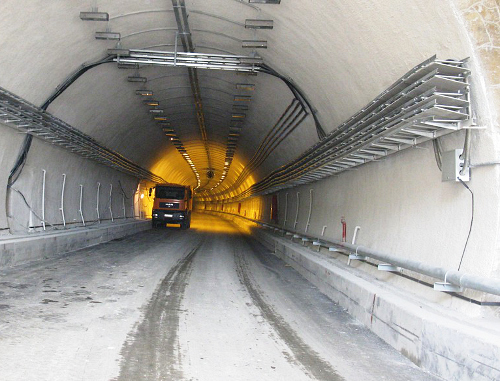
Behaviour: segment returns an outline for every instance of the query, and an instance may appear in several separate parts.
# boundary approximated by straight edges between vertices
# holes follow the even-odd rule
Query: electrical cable
[[[11,189],[20,195],[24,202],[28,208],[33,214],[36,218],[53,228],[53,229],[58,230],[54,225],[47,221],[41,218],[33,209],[29,204],[26,199],[23,193],[17,189],[11,186],[10,185],[10,189]]]
[[[458,177],[457,178],[462,184],[471,194],[471,219],[469,231],[460,261],[457,271],[459,271],[462,263],[467,246],[471,233],[473,224],[474,214],[474,195],[472,191],[463,180]]]
[[[18,179],[26,162],[29,150],[30,149],[33,137],[32,135],[26,135],[24,141],[17,159],[9,175],[7,185],[8,188],[12,186]]]
[[[118,180],[119,185],[121,189],[123,195],[127,200],[131,198],[127,196],[124,190],[122,185],[121,180]]]
[[[116,55],[109,55],[90,64],[85,63],[81,65],[79,69],[78,69],[72,74],[62,83],[57,87],[55,92],[47,99],[41,107],[42,111],[46,111],[49,105],[71,85],[81,76],[86,72],[91,69],[105,63],[112,63]]]
[[[436,162],[437,165],[440,171],[442,171],[442,149],[440,143],[440,142],[437,137],[436,139],[433,140],[433,145]]]
[[[276,77],[282,80],[286,84],[297,99],[305,109],[309,109],[314,120],[319,140],[323,140],[326,136],[326,133],[319,120],[314,109],[308,100],[302,92],[292,81],[280,74],[269,66],[264,64],[261,67],[260,71],[265,73]]]

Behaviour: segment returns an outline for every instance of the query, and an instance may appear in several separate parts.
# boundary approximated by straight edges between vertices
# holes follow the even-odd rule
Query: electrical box
[[[464,150],[461,149],[456,149],[442,153],[442,181],[454,181],[459,182],[458,178],[465,182],[470,181],[470,169],[468,168],[462,176],[459,172],[463,169],[464,161],[460,156]]]

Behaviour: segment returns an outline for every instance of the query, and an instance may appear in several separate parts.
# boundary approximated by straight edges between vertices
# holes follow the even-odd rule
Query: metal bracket
[[[349,260],[364,260],[368,259],[368,257],[357,254],[349,254]]]
[[[389,264],[379,264],[378,266],[378,270],[382,271],[391,272],[401,272],[401,267],[396,266]]]
[[[445,275],[444,282],[435,282],[434,285],[434,289],[441,292],[463,292],[463,288],[460,286],[455,285],[448,282],[447,283],[447,279],[448,271]]]
[[[447,282],[435,282],[434,285],[434,290],[442,292],[463,292],[463,288]]]

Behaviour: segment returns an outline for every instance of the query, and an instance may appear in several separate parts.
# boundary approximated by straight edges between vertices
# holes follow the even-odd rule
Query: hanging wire
[[[474,195],[472,191],[463,180],[458,177],[457,178],[461,183],[471,194],[471,218],[469,231],[460,261],[458,268],[458,272],[460,270],[464,256],[468,243],[471,233],[473,224],[474,216]]]

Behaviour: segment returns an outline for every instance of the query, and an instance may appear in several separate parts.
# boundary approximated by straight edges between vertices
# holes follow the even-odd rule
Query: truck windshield
[[[177,187],[173,187],[157,186],[156,189],[155,197],[157,198],[170,199],[176,199],[180,200],[184,199],[185,192],[184,188]]]

